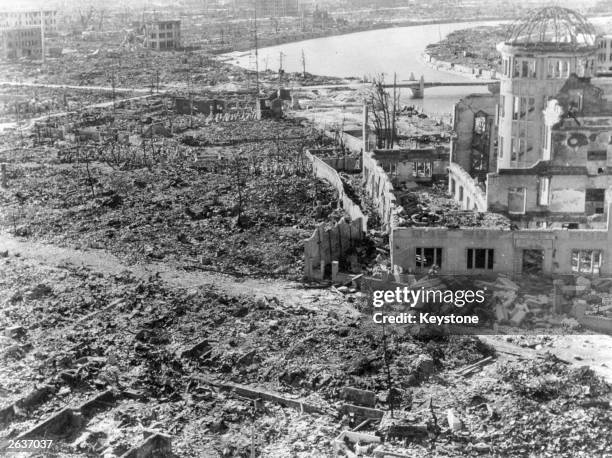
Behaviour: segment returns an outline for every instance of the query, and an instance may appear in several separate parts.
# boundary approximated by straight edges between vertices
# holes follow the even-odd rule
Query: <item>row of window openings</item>
[[[519,78],[537,78],[536,60],[532,59],[524,59],[517,58],[513,59],[504,59],[503,66],[503,72],[504,76]],[[563,59],[547,59],[547,78],[565,78],[569,77],[570,68],[570,64],[569,60]]]
[[[602,53],[598,54],[597,58],[599,62],[606,62],[607,60],[612,61],[612,53],[610,53],[609,58],[610,59],[605,58],[607,57],[606,53]]]
[[[511,138],[511,144],[510,148],[511,152],[511,158],[510,158],[512,162],[520,162],[524,158],[527,153],[531,152],[534,148],[533,139],[529,137],[524,138]],[[504,148],[503,146],[504,138],[500,135],[498,145],[498,155],[501,160],[504,154]]]
[[[513,97],[512,112],[512,120],[533,119],[535,112],[535,97]],[[506,97],[502,95],[498,109],[499,110],[498,114],[499,118],[503,118],[506,116],[505,107]]]
[[[466,267],[469,269],[493,269],[494,261],[494,249],[483,249],[475,248],[473,249],[467,249],[466,258]],[[416,249],[416,267],[419,268],[441,267],[443,262],[442,253],[442,248],[422,248],[420,247]]]
[[[602,263],[602,250],[572,250],[571,257],[571,267],[573,272],[582,273],[598,273]],[[494,249],[474,248],[466,249],[466,269],[480,269],[493,270],[495,259]],[[443,260],[442,252],[442,248],[430,248],[418,247],[416,250],[416,267],[422,269],[436,267],[441,269]]]
[[[585,194],[585,210],[590,214],[603,214],[605,205],[605,188],[588,188]],[[526,198],[526,188],[522,187],[513,187],[508,189],[508,202],[509,212],[521,214],[525,212]],[[550,206],[550,177],[540,177],[538,191],[538,205],[543,206]]]

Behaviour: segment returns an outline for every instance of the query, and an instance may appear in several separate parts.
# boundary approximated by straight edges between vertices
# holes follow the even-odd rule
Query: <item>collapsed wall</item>
[[[314,175],[328,182],[336,189],[343,209],[348,214],[348,218],[343,218],[331,228],[325,228],[325,223],[319,225],[315,230],[312,236],[304,242],[305,278],[314,278],[316,269],[320,267],[320,276],[322,276],[326,265],[342,259],[353,248],[361,243],[367,230],[367,223],[368,219],[359,206],[347,194],[341,178],[337,171],[308,150],[305,155],[312,165]]]
[[[472,210],[480,212],[487,212],[487,197],[485,193],[480,187],[475,179],[470,176],[459,164],[452,162],[448,166],[449,182],[449,192],[460,205],[463,210]]]
[[[398,215],[401,210],[394,194],[394,188],[392,183],[382,165],[377,161],[373,152],[364,152],[363,157],[363,181],[366,193],[369,195],[377,209],[382,220],[382,224],[385,231],[391,232],[398,222]]]

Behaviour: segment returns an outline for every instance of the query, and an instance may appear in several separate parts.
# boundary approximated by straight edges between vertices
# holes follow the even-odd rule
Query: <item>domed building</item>
[[[501,55],[500,87],[498,95],[473,95],[459,102],[455,109],[455,127],[458,137],[453,148],[449,187],[457,199],[470,203],[465,208],[506,214],[522,228],[596,228],[605,226],[605,215],[612,200],[612,78],[597,77],[597,58],[601,40],[592,24],[577,12],[564,8],[547,6],[514,23],[504,41],[496,46]],[[479,150],[483,129],[488,130],[486,138],[490,145],[486,155]],[[465,176],[470,176],[473,182],[466,182]],[[472,207],[474,202],[483,203]]]
[[[499,139],[497,163],[497,169],[518,168],[529,168],[543,158],[543,142],[542,113],[549,99],[557,94],[571,74],[581,77],[590,77],[594,75],[596,49],[596,30],[586,19],[577,13],[567,9],[558,7],[543,8],[525,19],[515,23],[505,41],[499,44],[497,48],[502,58],[502,66],[499,107]]]

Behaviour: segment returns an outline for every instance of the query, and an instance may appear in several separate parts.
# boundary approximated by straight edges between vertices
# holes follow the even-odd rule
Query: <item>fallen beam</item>
[[[301,412],[312,413],[323,413],[323,411],[320,407],[309,404],[300,398],[288,398],[279,393],[269,391],[244,385],[231,383],[219,382],[201,377],[197,377],[196,380],[224,389],[228,389],[241,396],[251,399],[259,399],[275,403],[284,406],[293,408]]]
[[[385,413],[383,410],[378,409],[359,406],[352,404],[343,404],[342,409],[343,412],[349,414],[353,414],[360,417],[367,418],[376,419],[382,419]]]

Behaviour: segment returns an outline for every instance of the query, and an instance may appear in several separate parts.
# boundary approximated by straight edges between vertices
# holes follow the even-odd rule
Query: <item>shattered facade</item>
[[[16,59],[24,57],[31,58],[40,58],[42,55],[42,36],[40,27],[20,27],[0,30],[0,58],[8,60],[12,59]]]
[[[33,27],[41,27],[41,16],[44,17],[44,27],[45,33],[53,33],[57,31],[57,11],[53,10],[38,10],[34,11],[30,10],[5,10],[0,12],[0,29],[7,29]]]
[[[596,67],[598,75],[612,75],[612,34],[609,34],[598,37],[597,42],[597,56]]]
[[[179,49],[181,45],[181,24],[180,20],[158,20],[149,22],[146,25],[146,42],[148,48],[158,50]]]
[[[502,57],[500,96],[471,96],[456,104],[454,125],[457,137],[454,143],[452,162],[455,170],[463,169],[478,185],[475,194],[486,194],[486,206],[476,210],[503,213],[512,218],[522,227],[603,227],[608,206],[612,199],[610,164],[612,131],[612,105],[605,99],[610,90],[609,80],[595,77],[598,47],[593,27],[576,13],[560,8],[546,8],[529,20],[516,24],[506,41],[497,45]],[[471,198],[472,202],[479,196],[465,193],[466,173],[455,173],[451,168],[450,187],[457,200]]]

